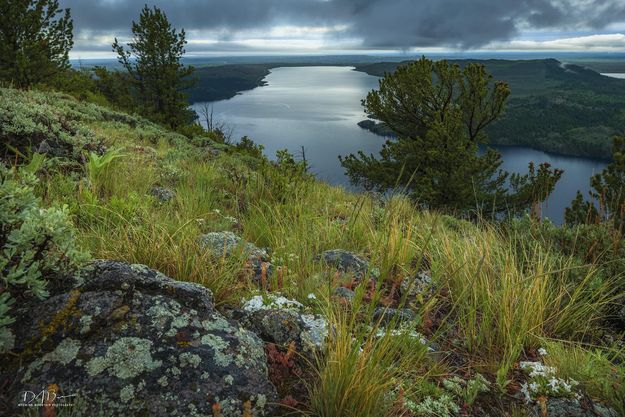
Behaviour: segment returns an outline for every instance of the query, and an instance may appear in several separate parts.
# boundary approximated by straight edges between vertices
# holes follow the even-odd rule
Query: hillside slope
[[[40,161],[25,168],[3,171],[0,202],[13,204],[15,196],[6,189],[35,193],[41,208],[64,205],[74,224],[77,244],[98,261],[88,270],[86,284],[75,284],[69,275],[46,303],[25,295],[6,314],[58,310],[33,322],[32,334],[47,335],[33,349],[32,340],[16,339],[10,354],[2,356],[2,377],[14,391],[22,381],[42,375],[59,375],[84,382],[81,393],[92,409],[101,406],[100,416],[148,413],[167,385],[183,373],[187,402],[174,398],[157,404],[159,415],[266,415],[267,398],[277,395],[271,409],[316,416],[537,416],[545,406],[551,413],[613,417],[625,413],[625,372],[621,330],[609,321],[615,309],[615,296],[625,288],[624,275],[563,253],[531,233],[554,227],[522,219],[507,226],[471,222],[421,210],[406,198],[354,193],[320,182],[306,172],[304,165],[283,154],[271,163],[254,144],[225,145],[212,133],[188,139],[137,117],[78,101],[61,94],[0,89],[0,135],[4,163]],[[90,331],[90,320],[75,305],[92,307],[115,299],[96,331]],[[17,336],[32,333],[21,322],[9,323],[9,329]],[[2,217],[2,254],[10,249],[6,219]],[[17,185],[32,171],[37,173],[38,186]],[[198,365],[211,368],[193,385]],[[125,361],[129,343],[138,361]],[[167,351],[167,371],[156,359]],[[202,287],[172,282],[161,274]],[[214,396],[226,392],[233,404]],[[107,335],[123,336],[113,345]],[[13,399],[3,398],[2,409]]]

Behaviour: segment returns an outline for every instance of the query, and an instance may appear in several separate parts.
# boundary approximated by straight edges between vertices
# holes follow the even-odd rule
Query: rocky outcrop
[[[1,378],[12,382],[8,391],[8,405],[16,412],[25,392],[37,393],[54,383],[63,395],[69,400],[81,399],[76,415],[94,415],[101,411],[108,415],[193,416],[211,416],[216,408],[222,416],[263,416],[275,414],[269,404],[276,400],[275,387],[268,381],[266,360],[262,341],[252,332],[239,328],[215,311],[210,291],[199,285],[175,281],[144,266],[97,260],[82,276],[82,282],[71,290],[53,296],[42,302],[16,309],[17,322],[13,327],[16,338],[14,356],[3,359],[12,365],[3,367]]]

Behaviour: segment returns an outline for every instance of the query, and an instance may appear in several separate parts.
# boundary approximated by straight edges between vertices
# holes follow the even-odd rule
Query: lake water
[[[287,149],[295,154],[300,154],[302,145],[314,173],[321,179],[333,184],[349,186],[349,182],[338,160],[338,156],[361,151],[377,154],[385,139],[357,126],[357,122],[366,118],[360,103],[370,89],[377,88],[378,79],[348,67],[285,67],[273,69],[266,79],[266,86],[247,91],[230,99],[212,103],[215,119],[227,123],[233,130],[233,139],[246,135],[265,147],[266,155],[273,156],[278,149]],[[577,190],[587,191],[590,176],[604,168],[605,162],[590,159],[553,155],[523,147],[496,147],[503,155],[503,168],[511,172],[526,172],[528,162],[533,161],[537,164],[548,161],[553,166],[566,170],[555,191],[543,208],[543,214],[558,223],[562,222],[564,209],[575,196]],[[197,111],[203,104],[197,103],[193,107]]]
[[[602,75],[614,78],[625,79],[625,73],[603,73],[600,75]]]

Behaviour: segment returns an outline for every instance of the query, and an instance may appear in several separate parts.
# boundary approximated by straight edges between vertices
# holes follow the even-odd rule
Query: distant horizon
[[[433,53],[453,54],[475,52],[515,53],[530,52],[559,53],[586,52],[605,53],[625,51],[625,2],[621,0],[483,0],[477,1],[455,0],[294,0],[179,0],[175,2],[160,0],[107,0],[59,0],[60,7],[71,9],[75,29],[74,48],[70,57],[87,59],[94,58],[107,59],[114,56],[110,46],[116,38],[123,44],[132,40],[130,29],[133,21],[137,21],[144,5],[161,8],[175,28],[185,30],[187,42],[186,49],[190,55],[212,56],[257,55],[381,54],[388,53],[428,54]]]

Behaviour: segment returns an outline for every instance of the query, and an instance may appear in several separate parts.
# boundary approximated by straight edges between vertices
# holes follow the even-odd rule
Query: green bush
[[[87,259],[87,254],[80,251],[75,242],[75,231],[65,206],[58,208],[40,208],[40,200],[33,194],[37,180],[33,174],[25,171],[17,172],[0,164],[0,345],[0,353],[12,349],[12,336],[7,326],[14,321],[9,312],[12,304],[17,300],[23,300],[31,298],[43,299],[49,296],[50,290],[76,271]]]

